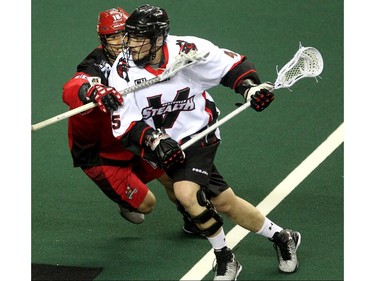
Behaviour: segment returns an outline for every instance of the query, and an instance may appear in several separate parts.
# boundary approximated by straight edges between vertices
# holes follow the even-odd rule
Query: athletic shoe
[[[119,207],[119,212],[122,217],[128,221],[135,224],[139,224],[143,223],[145,218],[144,214],[135,211],[131,211],[127,208],[120,205],[118,205]]]
[[[279,271],[286,273],[292,273],[296,271],[299,265],[296,252],[301,242],[301,235],[299,232],[286,229],[282,230],[282,231],[275,233],[272,239],[270,240],[274,242],[274,247],[276,250],[279,262]]]
[[[220,251],[214,250],[214,251],[216,258],[216,264],[214,268],[215,275],[214,280],[229,280],[233,281],[237,280],[237,278],[242,269],[242,267],[240,263],[235,259],[235,256],[230,248],[226,247],[222,248],[224,249],[218,250]]]

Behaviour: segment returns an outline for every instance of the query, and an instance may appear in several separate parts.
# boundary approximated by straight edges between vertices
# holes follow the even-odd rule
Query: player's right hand
[[[120,107],[123,103],[123,98],[121,94],[112,87],[108,87],[102,84],[95,84],[89,88],[85,96],[93,102],[97,103],[99,108],[102,112],[107,112],[111,110],[117,110],[119,105]]]

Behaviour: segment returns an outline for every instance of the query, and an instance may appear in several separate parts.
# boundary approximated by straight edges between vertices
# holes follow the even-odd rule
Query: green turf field
[[[275,92],[276,99],[268,109],[261,113],[248,109],[221,127],[223,141],[216,159],[216,165],[238,195],[257,205],[333,132],[343,123],[344,117],[343,0],[233,0],[171,1],[148,2],[166,8],[170,17],[172,35],[193,35],[205,38],[221,46],[246,55],[254,62],[262,79],[272,81],[276,78],[276,65],[282,67],[297,51],[299,44],[316,47],[322,54],[325,64],[321,79],[304,79],[295,84],[292,92],[285,89]],[[67,119],[32,133],[32,237],[31,262],[84,267],[103,267],[103,271],[94,280],[179,280],[211,249],[207,240],[187,238],[181,231],[182,220],[158,183],[152,181],[150,188],[158,198],[154,212],[146,216],[146,221],[141,225],[130,225],[118,215],[116,207],[79,169],[73,167],[68,147]],[[270,241],[251,233],[237,245],[236,255],[244,267],[238,280],[344,280],[344,145],[342,144],[269,213],[268,217],[282,226],[298,229],[302,234],[302,243],[299,251],[300,269],[293,275],[278,274],[276,256]],[[61,97],[63,84],[74,74],[76,65],[99,43],[96,34],[96,19],[99,11],[119,6],[130,12],[145,1],[53,0],[33,0],[32,5],[32,125],[68,110]],[[234,104],[243,100],[230,90],[221,86],[213,88],[210,92],[224,116],[236,108]],[[226,219],[224,227],[228,233],[235,225]],[[212,280],[214,272],[210,271],[202,280]]]

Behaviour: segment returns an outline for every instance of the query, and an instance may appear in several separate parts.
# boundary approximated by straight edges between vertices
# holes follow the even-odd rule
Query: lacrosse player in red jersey
[[[138,225],[144,221],[144,215],[151,212],[155,203],[155,197],[145,184],[157,178],[165,187],[170,199],[175,202],[171,179],[165,174],[163,170],[151,162],[143,159],[124,149],[123,144],[112,135],[110,110],[115,110],[123,102],[123,98],[114,88],[108,87],[108,78],[113,62],[122,49],[122,41],[124,33],[124,28],[128,13],[120,8],[113,8],[99,13],[97,25],[97,31],[101,45],[93,50],[77,67],[77,71],[73,77],[64,84],[62,98],[71,110],[89,102],[99,103],[97,107],[69,118],[68,127],[69,146],[75,167],[81,167],[84,172],[101,190],[108,198],[118,204],[120,215],[127,220]],[[191,225],[190,232],[194,231],[195,226]]]
[[[209,53],[205,60],[183,69],[167,80],[129,94],[124,97],[124,103],[112,112],[113,135],[122,142],[126,148],[145,158],[159,163],[172,179],[175,196],[183,207],[186,217],[196,224],[201,234],[209,240],[216,256],[215,280],[236,280],[242,268],[226,242],[221,213],[226,215],[239,225],[250,231],[268,238],[273,242],[278,254],[279,270],[288,273],[296,271],[298,264],[296,252],[301,240],[300,232],[282,228],[267,218],[252,204],[237,196],[221,175],[215,165],[214,160],[220,141],[220,132],[218,128],[183,151],[180,146],[218,120],[219,111],[207,90],[219,84],[231,88],[252,103],[251,107],[257,111],[262,111],[273,101],[274,96],[270,91],[273,86],[269,83],[261,83],[254,66],[246,57],[229,50],[220,48],[206,40],[191,36],[177,36],[169,35],[169,19],[165,10],[159,7],[150,5],[141,5],[129,17],[125,26],[124,49],[115,62],[109,77],[109,85],[119,90],[153,78],[172,65],[177,55],[181,53],[198,52]]]

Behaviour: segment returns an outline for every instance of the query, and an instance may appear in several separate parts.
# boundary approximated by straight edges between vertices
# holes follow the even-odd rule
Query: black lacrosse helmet
[[[165,10],[159,7],[146,4],[137,8],[129,17],[126,22],[125,27],[125,33],[135,36],[140,37],[144,37],[148,38],[152,41],[156,40],[160,35],[163,36],[163,40],[165,40],[168,34],[170,29],[169,22],[169,18]]]
[[[165,42],[166,39],[169,33],[169,18],[165,10],[161,8],[147,4],[137,8],[128,18],[125,25],[124,48],[124,56],[129,64],[130,58],[130,51],[128,43],[130,38],[133,37],[143,38],[149,40],[146,44],[150,44],[150,49],[148,54],[137,60],[134,57],[132,60],[138,67],[142,67],[146,65],[155,58],[156,54]],[[160,42],[160,36],[162,40]],[[139,52],[141,52],[140,48]]]

